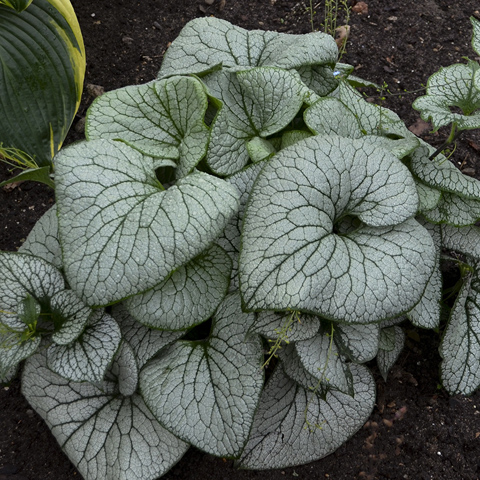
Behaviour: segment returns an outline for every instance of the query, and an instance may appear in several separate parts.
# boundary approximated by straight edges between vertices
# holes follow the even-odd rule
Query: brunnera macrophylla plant
[[[253,469],[279,468],[311,462],[331,453],[363,425],[375,404],[375,383],[366,363],[375,359],[384,378],[402,350],[405,336],[400,324],[407,319],[419,328],[439,328],[442,309],[441,257],[443,249],[458,252],[463,280],[444,331],[441,349],[443,386],[451,393],[471,393],[480,386],[479,230],[474,224],[480,217],[480,182],[463,175],[439,152],[413,135],[393,112],[365,101],[352,86],[351,67],[336,63],[337,51],[333,38],[323,34],[294,35],[245,30],[214,18],[201,18],[188,23],[167,51],[157,80],[107,93],[93,103],[86,118],[86,141],[64,148],[55,158],[56,205],[41,218],[18,253],[0,252],[0,377],[12,378],[23,359],[22,391],[35,410],[43,417],[65,452],[86,479],[155,479],[170,469],[192,445],[211,454],[236,460],[237,467]],[[468,72],[461,66],[432,76],[425,96],[414,105],[437,126],[437,109],[459,128],[475,123],[478,70],[469,61]],[[447,115],[448,106],[459,104],[462,97],[464,120]],[[479,53],[479,22],[474,20],[474,47]],[[439,105],[436,90],[441,83],[446,98]],[[468,96],[461,88],[471,82]]]

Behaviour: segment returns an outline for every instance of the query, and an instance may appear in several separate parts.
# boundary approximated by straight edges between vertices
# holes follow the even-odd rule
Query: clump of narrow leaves
[[[168,50],[156,81],[109,92],[96,100],[87,114],[86,141],[64,148],[55,158],[56,205],[39,220],[19,253],[1,253],[0,377],[12,378],[20,361],[27,359],[22,376],[23,394],[47,423],[63,449],[86,479],[154,479],[166,472],[192,445],[214,455],[235,459],[241,468],[266,469],[302,464],[328,455],[358,430],[369,416],[375,401],[375,381],[365,363],[375,359],[384,378],[403,348],[404,334],[400,324],[408,319],[419,328],[439,328],[442,311],[441,249],[457,251],[462,261],[463,282],[450,313],[441,345],[443,386],[451,393],[471,393],[480,386],[479,229],[473,224],[480,219],[480,182],[463,175],[445,157],[410,133],[395,113],[365,101],[349,83],[350,67],[337,64],[336,43],[325,34],[294,35],[245,30],[212,17],[190,21]],[[436,75],[452,75],[454,96],[468,80],[478,89],[477,67],[471,62]],[[427,95],[415,104],[436,126],[439,107],[438,78],[430,80]],[[478,91],[466,99],[465,120],[451,119],[461,129],[475,121]],[[478,53],[478,22],[474,21],[474,47]]]

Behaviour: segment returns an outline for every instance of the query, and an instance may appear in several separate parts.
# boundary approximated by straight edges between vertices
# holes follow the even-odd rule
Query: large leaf
[[[70,343],[66,344],[52,344],[47,350],[47,362],[50,369],[63,377],[76,382],[100,382],[104,377],[105,373],[113,358],[120,344],[121,336],[119,327],[115,320],[109,315],[98,310],[91,315],[85,329],[80,336]]]
[[[22,391],[29,402],[45,421],[61,447],[86,480],[154,480],[170,469],[186,452],[188,445],[178,439],[160,426],[146,406],[140,395],[135,393],[129,396],[122,395],[121,390],[128,391],[129,381],[137,375],[137,367],[127,346],[121,350],[115,360],[109,379],[97,386],[87,383],[72,383],[54,373],[47,367],[45,352],[41,350],[26,363],[22,379]],[[134,388],[130,384],[130,391]]]
[[[73,145],[63,150],[56,158],[57,201],[61,244],[63,249],[65,271],[71,287],[89,306],[105,305],[147,290],[161,282],[175,269],[185,264],[205,250],[219,236],[229,219],[237,209],[237,190],[224,181],[200,172],[190,174],[165,191],[155,176],[156,161],[122,143],[109,140],[95,140]]]
[[[280,131],[292,121],[304,102],[305,96],[305,87],[296,72],[291,72],[276,68],[255,68],[250,70],[238,72],[216,72],[209,76],[207,83],[210,94],[221,100],[223,105],[212,126],[211,139],[207,156],[207,162],[213,171],[221,175],[230,175],[240,170],[247,164],[249,157],[247,143],[257,137],[264,138]]]
[[[451,395],[458,394],[469,395],[480,387],[480,281],[479,274],[480,264],[478,260],[472,261],[473,274],[467,276],[454,304],[440,347],[440,353],[443,359],[441,365],[441,379],[444,387]]]
[[[208,319],[214,312],[227,293],[231,271],[231,261],[227,253],[219,247],[220,246],[215,245],[209,249],[183,267],[179,268],[163,282],[145,293],[127,299],[125,303],[131,315],[144,325],[164,330],[184,330]]]
[[[42,259],[26,254],[7,252],[0,252],[0,322],[15,330],[20,332],[24,330],[26,326],[19,316],[19,310],[24,300],[30,296],[43,308],[47,308],[51,297],[56,293],[64,289],[65,285],[62,275],[54,266]]]
[[[421,112],[422,119],[433,123],[435,130],[455,122],[460,130],[480,128],[480,91],[475,88],[473,83],[474,77],[479,68],[479,63],[470,60],[467,65],[463,64],[455,64],[441,69],[429,78],[427,84],[427,94],[416,99],[413,104],[413,108]],[[458,107],[463,113],[455,113],[451,111],[451,107]]]
[[[11,147],[22,150],[34,158],[38,166],[47,166],[61,146],[76,112],[81,98],[85,68],[85,52],[79,26],[71,5],[69,1],[49,0],[34,0],[21,14],[4,5],[0,5],[0,111],[5,112],[0,117],[1,142],[4,148]],[[21,3],[16,1],[12,3],[17,6]]]
[[[381,149],[376,149],[362,140],[319,136],[309,138],[283,150],[270,160],[258,176],[251,192],[244,219],[240,260],[240,285],[245,306],[251,310],[299,310],[353,323],[367,323],[396,316],[413,307],[420,299],[434,266],[435,252],[433,242],[428,232],[415,221],[407,219],[416,213],[417,205],[416,187],[406,167],[397,159]],[[353,225],[343,232],[342,219],[353,217]]]
[[[178,164],[176,171],[176,178],[182,178],[192,170],[206,153],[209,134],[204,118],[208,103],[205,89],[199,80],[189,77],[174,77],[161,81],[155,81],[142,85],[134,85],[109,92],[97,98],[88,111],[86,126],[86,135],[89,140],[101,138],[120,140],[148,155],[176,160]]]
[[[355,393],[354,397],[335,391],[328,392],[325,397],[304,388],[287,377],[280,367],[276,369],[263,392],[260,405],[257,411],[249,440],[239,461],[240,468],[261,469],[280,468],[302,464],[317,460],[331,453],[349,438],[363,425],[373,409],[375,398],[375,382],[366,367],[358,365],[351,365]]]
[[[203,450],[218,456],[238,457],[247,439],[263,384],[262,360],[263,350],[258,335],[247,336],[248,329],[253,321],[253,315],[241,312],[239,295],[232,294],[227,297],[216,312],[210,336],[206,341],[179,341],[143,369],[140,380],[141,390],[145,401],[160,423],[177,436]]]
[[[297,68],[312,65],[329,65],[333,67],[336,61],[338,53],[337,47],[331,36],[317,32],[304,35],[293,35],[274,32],[257,30],[249,31],[233,25],[226,21],[211,17],[193,19],[185,26],[165,54],[158,77],[164,77],[184,73],[197,73],[208,72],[221,67],[238,67],[275,66],[286,69]]]

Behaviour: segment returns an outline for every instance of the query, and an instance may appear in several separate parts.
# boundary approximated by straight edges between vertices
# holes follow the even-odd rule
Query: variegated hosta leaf
[[[112,309],[112,315],[120,327],[122,338],[127,342],[134,353],[137,365],[139,370],[154,356],[163,348],[172,343],[183,335],[184,331],[174,332],[162,331],[145,327],[134,319],[129,313],[124,304],[117,304]]]
[[[56,205],[54,205],[38,220],[25,241],[19,249],[19,252],[33,255],[42,258],[61,270],[62,264],[61,248],[58,239],[58,222],[57,218]]]
[[[411,159],[411,166],[413,173],[421,179],[421,181],[432,187],[439,189],[445,192],[453,193],[463,197],[475,200],[480,200],[480,181],[472,177],[466,176],[441,154],[431,160],[429,158],[429,151],[426,147],[422,146],[415,150]]]
[[[120,379],[116,379],[110,374],[111,380],[103,382],[98,386],[87,383],[77,383],[71,382],[55,374],[48,368],[44,350],[41,350],[26,363],[22,379],[22,392],[32,406],[45,421],[65,453],[86,480],[153,480],[164,474],[181,458],[188,448],[187,444],[179,440],[160,425],[146,406],[141,396],[136,393],[130,396],[123,396],[119,390]],[[121,360],[122,366],[115,365],[113,369],[120,373],[124,381],[131,377],[137,367],[132,361],[131,354]],[[120,360],[118,355],[114,363],[117,364]],[[125,391],[129,391],[124,382]]]
[[[401,327],[395,326],[384,328],[380,331],[380,341],[379,345],[380,347],[377,356],[377,364],[381,374],[385,381],[386,381],[388,373],[391,368],[397,360],[404,346],[405,340],[405,335]]]
[[[470,395],[480,387],[480,284],[479,273],[480,265],[479,260],[472,261],[473,274],[468,275],[458,295],[454,305],[439,349],[442,357],[441,370],[441,378],[443,386],[451,395],[458,394]]]
[[[443,68],[429,77],[427,84],[427,94],[416,99],[412,105],[414,109],[420,111],[422,119],[433,123],[435,130],[455,122],[460,130],[480,128],[480,122],[480,91],[475,88],[473,82],[474,76],[479,68],[479,63],[469,60],[467,65],[463,64],[456,64]],[[453,113],[449,107],[459,107],[463,113]]]
[[[215,69],[241,66],[245,67],[272,66],[288,69],[314,65],[329,65],[333,67],[337,59],[338,51],[337,47],[331,36],[318,32],[311,33],[306,35],[295,35],[266,31],[256,30],[248,31],[223,20],[211,17],[193,19],[185,26],[165,54],[159,74],[159,78],[179,74],[208,72]]]
[[[369,323],[398,315],[413,307],[420,299],[434,266],[435,252],[432,239],[426,230],[410,217],[417,212],[416,186],[406,167],[387,152],[364,143],[363,139],[355,140],[345,138],[316,136],[309,138],[281,151],[270,160],[258,176],[251,192],[244,218],[240,259],[240,285],[245,306],[251,310],[299,310],[350,323]],[[357,217],[371,227],[361,224],[354,231],[337,232],[338,222],[348,216]]]
[[[362,132],[358,120],[350,109],[346,105],[336,98],[330,97],[326,97],[320,99],[307,109],[304,114],[304,119],[306,124],[315,134],[328,135],[337,135],[350,138],[358,138],[362,137]]]
[[[96,99],[89,110],[86,125],[86,135],[89,140],[101,138],[116,140],[120,140],[150,156],[174,159],[177,163],[176,178],[182,178],[191,172],[206,152],[209,134],[209,130],[204,121],[205,114],[208,104],[205,88],[200,81],[192,77],[173,77],[160,81],[155,81],[142,85],[134,85],[109,92]]]
[[[319,380],[322,385],[338,390],[349,395],[353,395],[353,381],[351,372],[349,366],[341,356],[334,339],[335,334],[327,336],[322,329],[317,335],[307,340],[301,341],[295,343],[295,348],[303,366],[308,373]]]
[[[378,348],[380,329],[379,323],[362,325],[334,324],[334,340],[340,352],[354,362],[359,363],[364,363],[375,358]]]
[[[458,227],[465,227],[473,224],[480,219],[480,200],[466,198],[452,193],[442,192],[440,199],[436,207],[431,210],[422,210],[421,213],[428,221],[437,224],[446,224]]]
[[[367,368],[360,365],[351,365],[355,396],[347,395],[337,391],[328,391],[325,397],[304,388],[286,376],[281,368],[277,368],[265,387],[248,442],[238,463],[241,468],[256,469],[280,468],[302,464],[317,460],[331,453],[347,440],[365,423],[373,408],[375,400],[375,383]]]
[[[213,318],[212,333],[207,341],[180,341],[166,349],[162,355],[147,365],[141,373],[140,386],[145,401],[160,423],[177,436],[203,450],[218,456],[238,457],[247,439],[263,384],[263,372],[261,368],[263,357],[262,343],[257,335],[247,336],[247,332],[253,321],[253,314],[242,313],[239,296],[233,294],[226,297]]]
[[[217,243],[228,253],[232,261],[232,271],[230,283],[230,291],[238,290],[239,286],[238,265],[238,257],[240,250],[241,227],[242,227],[244,213],[248,198],[254,182],[258,174],[263,167],[265,163],[258,163],[249,166],[226,180],[235,187],[240,194],[240,204],[236,214],[231,217],[221,236],[217,239]]]
[[[27,296],[33,297],[40,306],[47,307],[50,299],[56,293],[65,289],[65,284],[62,275],[53,265],[40,258],[28,254],[7,252],[0,252],[0,322],[14,330],[21,332],[25,329],[26,325],[18,316],[18,309]]]
[[[82,334],[74,341],[65,345],[52,344],[48,349],[47,354],[48,367],[55,372],[65,378],[75,382],[98,382],[102,380],[120,343],[121,335],[119,327],[115,320],[109,315],[98,310],[90,316],[88,323]]]
[[[231,272],[231,261],[227,253],[216,244],[183,267],[179,268],[163,282],[145,293],[130,298],[125,301],[126,306],[132,316],[144,325],[163,330],[183,330],[206,321],[214,312],[227,293]]]
[[[70,286],[86,304],[93,306],[106,305],[147,290],[161,282],[174,270],[199,255],[220,235],[229,219],[236,211],[238,204],[236,189],[226,182],[201,172],[190,174],[165,191],[155,176],[156,161],[122,143],[108,140],[94,140],[73,145],[63,150],[56,158],[56,188],[59,219],[60,239],[64,255],[65,270]]]
[[[305,96],[305,88],[297,72],[271,68],[256,68],[246,71],[236,72],[221,71],[211,74],[206,81],[209,93],[222,101],[223,105],[212,126],[210,143],[207,155],[207,162],[213,171],[221,175],[230,175],[240,170],[248,163],[249,157],[247,143],[257,137],[264,138],[280,131],[291,122],[303,104]]]
[[[258,313],[255,321],[250,330],[274,341],[281,337],[283,343],[300,341],[314,337],[317,333],[320,327],[320,318],[312,315],[306,315],[295,312],[271,312],[267,311]]]
[[[92,312],[90,308],[85,306],[83,302],[77,297],[73,291],[69,290],[64,290],[54,295],[51,300],[51,305],[52,319],[56,329],[52,336],[52,341],[59,345],[66,345],[76,340],[83,331]]]

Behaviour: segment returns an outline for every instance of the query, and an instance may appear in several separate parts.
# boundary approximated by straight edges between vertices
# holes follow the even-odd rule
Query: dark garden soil
[[[163,479],[280,480],[289,478],[343,480],[359,479],[466,480],[480,479],[480,391],[468,398],[461,396],[449,397],[439,385],[438,337],[434,332],[411,329],[408,333],[407,346],[385,383],[374,365],[372,367],[377,383],[377,402],[370,419],[356,435],[329,457],[308,465],[280,470],[261,472],[234,470],[232,462],[212,457],[192,448]],[[165,51],[188,20],[202,15],[215,16],[249,29],[269,29],[290,33],[304,33],[312,31],[305,1],[280,0],[73,0],[85,40],[87,56],[86,86],[83,101],[67,141],[81,139],[82,123],[87,107],[98,92],[149,81],[155,77]],[[392,95],[385,91],[383,104],[396,111],[409,127],[432,144],[440,146],[447,132],[429,133],[431,128],[419,121],[419,115],[410,106],[418,90],[439,67],[462,61],[464,56],[476,57],[471,46],[471,14],[480,17],[480,3],[473,0],[367,0],[368,12],[362,11],[360,1],[351,19],[351,32],[344,61],[355,66],[357,75],[380,84],[385,81]],[[0,388],[0,480],[63,480],[80,478],[41,419],[31,409],[20,393],[19,383],[15,381],[8,387]],[[27,182],[0,191],[0,250],[14,250],[19,247],[38,218],[54,201],[53,193],[46,187]],[[454,158],[463,173],[480,178],[480,134],[467,131],[461,138]],[[318,29],[322,19],[323,1],[313,19]],[[11,174],[1,165],[0,180]],[[371,90],[372,100],[380,101],[378,92]]]

